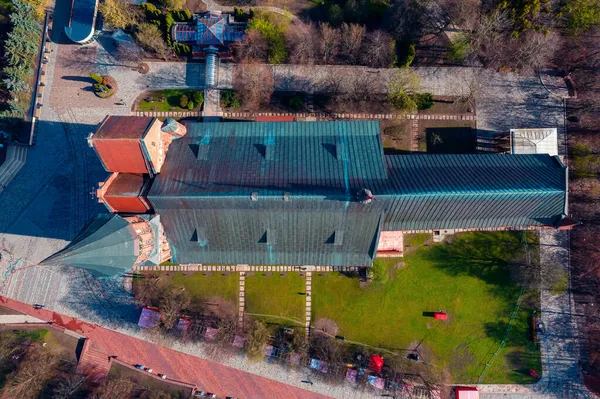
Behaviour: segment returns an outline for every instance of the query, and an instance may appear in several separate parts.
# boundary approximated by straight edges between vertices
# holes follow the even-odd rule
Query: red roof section
[[[265,122],[269,121],[274,122],[291,122],[295,121],[295,117],[290,115],[291,116],[268,116],[262,115],[257,117],[256,121],[259,122]]]
[[[101,125],[93,137],[93,139],[136,139],[138,140],[142,138],[154,118],[150,117],[128,116],[108,116]]]
[[[34,309],[31,305],[0,296],[0,305],[41,319],[83,335],[90,340],[90,349],[111,356],[116,356],[118,360],[131,364],[143,364],[154,369],[154,372],[164,374],[173,379],[196,384],[199,389],[215,393],[221,397],[231,396],[242,398],[320,399],[326,396],[308,391],[207,360],[170,349],[67,316],[45,309]]]
[[[104,139],[99,139],[93,138],[93,144],[107,171],[110,172],[133,173],[138,173],[143,174],[148,172],[139,139],[124,139],[120,140]]]

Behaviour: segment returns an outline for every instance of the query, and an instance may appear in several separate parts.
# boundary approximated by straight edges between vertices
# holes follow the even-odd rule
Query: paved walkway
[[[56,326],[68,329],[89,338],[91,343],[86,348],[92,355],[87,365],[106,367],[101,357],[116,356],[120,361],[130,364],[142,364],[153,369],[155,373],[166,374],[169,378],[196,384],[199,389],[216,393],[223,398],[227,396],[249,399],[263,398],[286,399],[324,399],[328,396],[302,389],[300,380],[304,374],[298,373],[291,373],[296,380],[293,386],[194,356],[172,349],[95,325],[61,314],[46,309],[36,310],[30,305],[5,298],[0,296],[0,305],[51,322]],[[309,388],[319,386],[318,382]]]
[[[546,398],[567,399],[589,398],[593,397],[585,387],[580,372],[580,352],[579,341],[581,332],[574,314],[574,303],[570,291],[558,296],[547,290],[542,290],[541,297],[541,318],[545,328],[545,334],[540,337],[542,361],[542,378],[536,385],[480,385],[481,397],[485,399],[503,398],[508,399],[538,399]],[[540,231],[540,261],[544,264],[557,264],[562,266],[567,274],[569,271],[569,232],[549,229]]]
[[[307,271],[305,277],[305,289],[306,299],[305,304],[306,302],[305,311],[305,329],[307,338],[310,334],[310,329],[312,313],[311,314],[312,307],[311,309],[312,297],[312,271]]]
[[[358,271],[358,267],[315,266],[272,266],[250,265],[213,265],[191,264],[183,264],[181,265],[149,266],[138,267],[138,271],[170,271],[174,272],[178,271],[187,272],[282,272],[303,271],[310,267],[310,270],[316,272],[342,271],[347,272],[354,272]]]

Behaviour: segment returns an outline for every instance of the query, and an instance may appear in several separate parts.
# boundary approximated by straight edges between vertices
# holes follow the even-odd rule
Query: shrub
[[[171,32],[171,28],[175,21],[171,12],[167,12],[165,15],[164,19],[163,30],[164,36],[168,46],[172,48]]]
[[[241,106],[238,95],[234,90],[229,89],[222,91],[221,98],[221,105],[226,108],[238,108]]]
[[[187,45],[180,43],[174,43],[173,48],[176,54],[182,56],[186,56],[190,54],[191,54],[191,48]]]
[[[397,44],[396,48],[398,53],[397,58],[397,65],[400,67],[409,67],[414,60],[416,52],[414,42],[408,42],[404,41]]]
[[[576,33],[588,30],[596,26],[600,26],[600,0],[567,0],[565,9],[567,14],[568,26]]]
[[[344,12],[340,5],[336,4],[332,4],[329,9],[328,12],[328,20],[331,24],[335,26],[340,24],[343,22],[344,18]]]
[[[388,96],[389,100],[396,109],[407,112],[412,112],[418,109],[416,104],[409,94],[405,90],[401,89],[398,89],[393,92],[390,92]]]
[[[189,103],[189,99],[187,95],[182,95],[180,98],[180,107],[183,108],[187,107],[188,103]]]
[[[145,15],[147,20],[151,21],[160,19],[161,13],[156,7],[154,4],[147,2],[143,2],[145,3],[140,4],[140,8],[141,8]]]
[[[103,77],[95,73],[90,73],[90,78],[95,82],[98,84],[103,84],[104,79],[103,78]]]
[[[432,93],[416,93],[411,95],[412,100],[414,101],[416,105],[418,110],[423,110],[431,108],[433,105],[433,97]]]
[[[159,3],[162,4],[165,8],[173,10],[177,10],[182,9],[185,2],[185,0],[159,0]]]
[[[292,109],[297,110],[301,109],[303,107],[304,103],[303,99],[300,96],[296,95],[289,99],[288,104]]]
[[[175,21],[180,22],[187,22],[192,20],[192,14],[190,10],[188,9],[183,9],[181,10],[176,10],[171,12],[173,17]]]
[[[191,97],[193,101],[196,105],[200,105],[203,104],[204,100],[202,91],[194,91],[191,96]]]
[[[455,62],[459,62],[463,61],[466,57],[468,53],[469,49],[469,43],[468,39],[465,35],[461,35],[460,37],[453,42],[450,42],[447,46],[447,57],[449,61]]]
[[[187,110],[193,110],[195,106],[195,103],[192,101],[191,100],[188,104],[187,108],[189,109]]]
[[[249,10],[249,12],[245,12],[242,8],[234,7],[234,19],[239,22],[247,22],[252,18],[254,14],[252,9]]]
[[[285,42],[285,32],[283,27],[274,24],[264,17],[258,17],[251,20],[248,26],[249,30],[254,30],[259,32],[266,40],[268,44],[268,61],[272,64],[278,64],[284,62],[287,56],[287,52]]]

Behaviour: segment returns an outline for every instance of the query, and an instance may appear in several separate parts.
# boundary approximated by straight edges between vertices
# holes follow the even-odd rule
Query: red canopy
[[[379,372],[381,372],[384,364],[384,358],[374,354],[370,356],[369,364],[369,368],[374,371]]]

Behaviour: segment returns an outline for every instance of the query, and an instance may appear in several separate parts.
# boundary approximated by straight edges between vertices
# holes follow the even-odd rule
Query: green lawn
[[[265,276],[264,273],[257,273],[253,276],[246,277],[245,286],[245,311],[249,313],[261,314],[273,316],[262,318],[274,322],[289,325],[303,324],[305,311],[305,305],[306,297],[297,293],[304,293],[306,289],[305,284],[305,279],[295,272],[288,272],[286,276],[282,277],[279,273],[274,273],[270,276]]]
[[[202,104],[195,104],[192,110],[188,109],[187,107],[183,108],[180,105],[180,100],[182,95],[187,95],[191,102],[193,90],[188,89],[166,89],[164,90],[148,91],[141,94],[136,101],[135,109],[136,111],[147,112],[153,111],[160,112],[165,112],[172,111],[177,112],[198,111],[202,108]],[[150,102],[144,101],[148,98],[152,98],[154,100]],[[160,101],[161,97],[165,101]]]
[[[424,244],[433,239],[432,233],[417,233],[415,234],[405,234],[403,238],[404,247],[414,249],[424,245]]]
[[[423,356],[437,367],[443,367],[451,371],[455,383],[473,383],[502,341],[511,314],[521,290],[510,279],[506,264],[523,249],[520,240],[523,234],[514,232],[495,232],[491,233],[466,233],[452,237],[452,244],[435,244],[412,251],[403,258],[406,266],[398,270],[393,270],[399,259],[389,258],[375,261],[379,269],[386,267],[388,277],[361,290],[358,279],[346,277],[338,273],[329,273],[327,277],[313,276],[312,323],[321,318],[333,319],[339,326],[339,333],[349,340],[391,349],[403,349],[420,342]],[[533,382],[526,372],[530,367],[540,370],[539,349],[528,341],[528,318],[533,310],[524,306],[519,313],[506,346],[485,374],[482,382],[493,383]],[[448,321],[436,321],[426,313],[442,309],[449,313]],[[539,305],[539,294],[524,303]],[[530,234],[527,240],[537,243],[537,236]]]
[[[217,297],[222,298],[237,305],[238,297],[239,277],[239,273],[232,273],[227,276],[223,276],[222,273],[216,272],[206,276],[202,273],[184,274],[180,272],[172,276],[172,285],[183,286],[191,295],[193,300],[207,301],[211,298]]]

